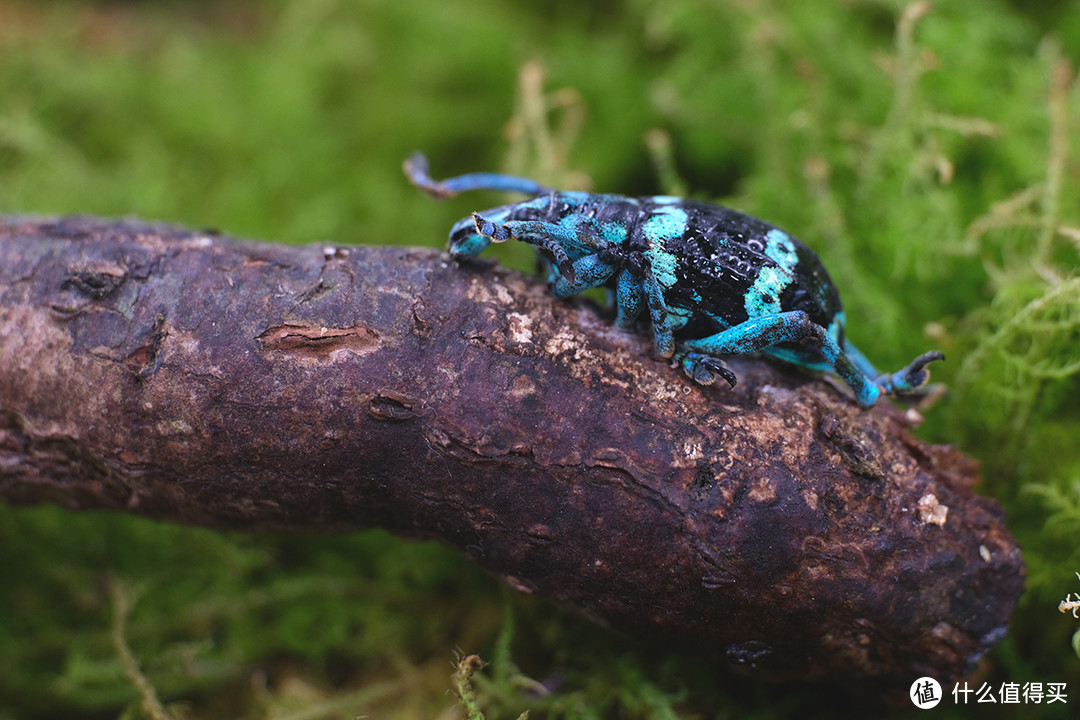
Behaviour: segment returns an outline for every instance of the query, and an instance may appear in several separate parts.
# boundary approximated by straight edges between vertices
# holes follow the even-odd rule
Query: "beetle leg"
[[[883,374],[865,357],[865,355],[856,347],[845,337],[842,344],[844,351],[861,372],[868,377],[876,378]]]
[[[682,346],[686,351],[704,353],[709,355],[744,354],[769,350],[774,346],[786,343],[807,343],[816,346],[824,359],[853,390],[859,403],[864,407],[871,407],[881,395],[894,395],[914,392],[926,382],[929,376],[926,365],[935,360],[943,359],[943,354],[936,352],[928,352],[918,357],[903,370],[892,374],[876,375],[868,373],[873,367],[857,350],[851,353],[852,346],[845,341],[846,351],[840,347],[832,333],[810,320],[804,312],[792,311],[754,318],[710,337],[685,341]]]
[[[772,346],[788,343],[808,343],[817,347],[826,361],[854,392],[859,403],[864,407],[871,407],[883,393],[889,392],[889,388],[878,384],[864,373],[840,347],[830,333],[823,327],[811,321],[806,313],[801,311],[791,311],[754,318],[707,338],[684,341],[685,349],[711,355],[746,354],[768,350]]]
[[[552,285],[552,291],[557,297],[566,298],[588,289],[602,285],[616,272],[617,267],[603,260],[597,255],[587,255],[571,263],[572,272],[569,280],[565,273],[556,278]]]
[[[578,243],[576,231],[570,227],[541,221],[510,221],[504,224],[500,224],[489,221],[478,213],[473,213],[473,221],[478,234],[489,239],[493,242],[502,242],[514,238],[550,253],[563,277],[572,284],[576,282],[573,264],[563,246],[564,243],[572,246]]]
[[[652,272],[648,272],[643,279],[642,284],[643,293],[649,309],[651,323],[653,328],[655,349],[658,356],[666,359],[672,357],[675,351],[674,330],[677,323],[663,297],[663,290],[659,282]]]
[[[641,280],[633,275],[629,270],[623,270],[617,278],[616,291],[616,322],[622,329],[630,329],[640,315],[644,301],[644,292]]]
[[[517,239],[549,253],[566,284],[557,284],[563,291],[557,291],[562,297],[605,283],[618,268],[610,259],[600,259],[605,255],[604,250],[616,247],[601,239],[595,222],[590,219],[565,218],[562,222],[554,223],[537,220],[511,220],[501,224],[489,220],[477,213],[473,213],[473,220],[477,234],[496,242]],[[587,275],[579,280],[576,276],[579,266]],[[577,288],[568,292],[568,287]],[[569,253],[573,253],[574,261]]]
[[[516,192],[532,195],[541,195],[552,191],[531,179],[495,173],[470,173],[439,181],[434,180],[430,175],[428,161],[422,153],[416,152],[403,162],[404,173],[413,185],[427,192],[434,197],[441,199],[452,197],[462,192],[479,189],[487,189],[508,192]]]

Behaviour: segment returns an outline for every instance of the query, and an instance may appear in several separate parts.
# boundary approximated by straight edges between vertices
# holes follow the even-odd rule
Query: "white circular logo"
[[[915,706],[921,709],[929,709],[938,705],[942,698],[942,689],[939,683],[935,679],[925,676],[918,679],[912,684],[909,692],[909,696]]]

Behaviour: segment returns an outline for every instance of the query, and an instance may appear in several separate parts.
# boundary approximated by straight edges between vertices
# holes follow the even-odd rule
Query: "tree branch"
[[[537,593],[613,626],[712,653],[775,678],[958,676],[1001,638],[1023,583],[1023,560],[995,502],[972,494],[976,466],[952,448],[922,445],[908,433],[903,414],[886,404],[862,412],[840,387],[767,361],[732,359],[738,387],[699,388],[649,354],[648,340],[619,330],[585,304],[554,301],[538,280],[480,262],[458,267],[433,249],[284,247],[131,222],[5,218],[0,223],[0,496],[10,502],[55,502],[72,509],[103,508],[212,527],[347,530],[381,526],[403,536],[441,539],[521,591]]]

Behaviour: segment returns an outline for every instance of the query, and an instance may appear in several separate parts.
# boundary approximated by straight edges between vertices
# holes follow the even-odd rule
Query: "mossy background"
[[[1080,702],[1080,662],[1070,643],[1078,623],[1055,607],[1080,587],[1080,345],[1080,82],[1080,3],[941,0],[931,6],[894,1],[642,0],[269,0],[102,2],[0,0],[0,213],[137,215],[272,241],[441,245],[451,221],[502,199],[490,194],[436,204],[404,182],[399,163],[413,149],[428,152],[435,176],[499,169],[532,175],[550,184],[640,194],[674,190],[723,202],[791,230],[817,249],[843,292],[853,339],[879,366],[895,369],[926,348],[943,348],[949,359],[933,368],[951,393],[929,412],[923,437],[957,445],[983,462],[982,492],[997,497],[1026,553],[1030,582],[1004,645],[992,653],[977,682],[1068,682],[1069,705],[969,706],[953,715],[1063,717]],[[509,592],[447,549],[400,541],[379,531],[339,537],[218,533],[105,514],[0,506],[0,718],[141,717],[158,712],[186,718],[434,718],[460,715],[448,691],[456,648],[494,661],[476,682],[482,707],[495,719],[531,708],[534,717],[861,717],[841,677],[836,691],[769,688],[659,648],[642,646]],[[502,261],[528,269],[528,253],[500,246]],[[147,683],[133,682],[132,657]],[[935,712],[949,716],[951,696]]]

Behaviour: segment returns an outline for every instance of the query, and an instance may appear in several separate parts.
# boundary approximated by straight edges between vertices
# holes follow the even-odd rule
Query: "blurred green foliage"
[[[428,152],[436,176],[493,168],[532,175],[553,184],[645,195],[680,185],[790,229],[818,250],[843,293],[853,338],[877,364],[890,369],[925,349],[942,348],[949,357],[934,373],[951,388],[921,431],[930,440],[957,444],[983,462],[984,491],[1000,499],[1029,562],[1029,586],[1006,644],[992,655],[986,678],[1019,682],[1072,680],[1070,705],[1080,700],[1077,659],[1069,647],[1075,621],[1054,611],[1080,569],[1080,185],[1074,140],[1079,122],[1080,3],[941,0],[932,6],[883,0],[785,2],[765,0],[422,0],[224,0],[220,2],[0,2],[0,212],[136,215],[275,241],[441,245],[449,223],[486,203],[484,196],[433,203],[402,180],[399,163],[413,149]],[[799,690],[778,692],[615,637],[526,598],[512,598],[476,569],[440,546],[403,543],[380,532],[338,537],[217,533],[116,516],[0,507],[0,717],[143,717],[135,676],[143,674],[173,717],[433,717],[447,709],[454,648],[491,657],[492,665],[473,680],[490,717],[512,717],[528,706],[535,717],[854,716],[862,712]],[[119,644],[112,632],[119,597],[134,602]],[[505,262],[530,267],[521,249],[501,248]],[[1029,705],[1025,715],[1053,717],[1052,707]],[[123,661],[125,643],[138,663],[137,673]]]

